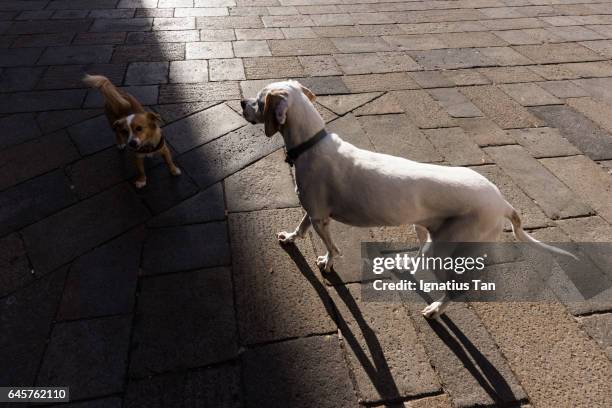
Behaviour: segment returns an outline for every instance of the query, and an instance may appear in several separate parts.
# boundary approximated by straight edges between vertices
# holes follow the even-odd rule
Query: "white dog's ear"
[[[316,99],[316,95],[308,88],[299,83],[298,83],[302,91],[308,98],[311,102],[314,102]]]
[[[280,126],[286,122],[286,114],[288,107],[288,96],[287,92],[283,90],[272,91],[267,94],[264,107],[264,116],[265,134],[269,137],[273,135],[278,131]]]

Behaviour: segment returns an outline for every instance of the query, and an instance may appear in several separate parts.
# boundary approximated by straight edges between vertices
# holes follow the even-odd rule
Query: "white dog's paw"
[[[122,144],[118,144],[117,147],[118,150],[124,150],[126,148],[126,144],[124,143]]]
[[[444,312],[446,308],[446,304],[442,302],[438,301],[435,301],[423,309],[421,313],[425,318],[430,319],[436,319],[440,317]]]
[[[324,255],[317,258],[317,265],[322,271],[326,272],[330,272],[333,264],[333,260],[328,254]]]
[[[140,189],[146,186],[146,180],[142,181],[140,180],[136,180],[134,183],[135,187],[138,189]]]
[[[294,232],[291,232],[291,233],[284,231],[277,233],[277,237],[278,241],[282,244],[286,244],[293,243],[298,235]]]

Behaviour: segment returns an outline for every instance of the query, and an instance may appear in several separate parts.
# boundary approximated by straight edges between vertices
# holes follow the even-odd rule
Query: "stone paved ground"
[[[323,249],[315,236],[285,250],[276,243],[274,232],[294,226],[301,215],[279,136],[269,139],[240,117],[238,101],[274,79],[297,78],[319,95],[317,106],[330,128],[358,146],[426,162],[470,166],[493,180],[522,214],[535,235],[544,240],[612,241],[612,2],[599,0],[23,0],[1,0],[0,9],[0,385],[70,385],[75,407],[354,407],[361,404],[415,407],[531,406],[540,407],[612,407],[612,303],[609,290],[596,301],[578,305],[558,300],[540,304],[455,304],[439,323],[428,323],[419,314],[420,304],[372,304],[361,300],[357,256],[359,240],[415,241],[409,228],[356,229],[336,224],[332,227],[346,255],[336,265],[337,273],[324,280],[312,261]],[[164,117],[166,135],[185,174],[175,180],[157,160],[149,162],[149,187],[138,192],[129,184],[135,173],[129,154],[115,150],[97,93],[83,88],[79,80],[84,71],[105,74]]]

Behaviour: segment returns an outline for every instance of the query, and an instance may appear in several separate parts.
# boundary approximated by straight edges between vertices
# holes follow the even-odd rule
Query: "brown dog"
[[[115,133],[117,147],[121,150],[128,146],[135,152],[138,177],[134,183],[137,188],[143,188],[147,183],[144,164],[144,158],[156,154],[161,154],[173,175],[177,176],[181,174],[181,170],[174,164],[170,151],[162,135],[160,126],[161,118],[157,113],[146,112],[140,103],[131,95],[116,88],[107,77],[97,75],[87,75],[82,79],[86,85],[99,89],[105,100],[105,111],[108,121]]]

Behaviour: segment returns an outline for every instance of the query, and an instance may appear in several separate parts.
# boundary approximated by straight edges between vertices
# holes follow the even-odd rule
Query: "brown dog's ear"
[[[125,118],[121,118],[123,119],[119,119],[112,123],[112,129],[116,131],[118,127],[122,125],[122,122],[124,122]]]
[[[314,102],[316,99],[316,95],[308,88],[299,83],[298,83],[303,93],[307,96],[310,101],[310,102]]]
[[[276,133],[279,130],[280,126],[284,124],[286,120],[286,112],[288,108],[287,92],[283,90],[279,91],[272,91],[267,94],[264,107],[264,124],[266,136],[270,137]]]
[[[157,113],[153,112],[146,112],[146,117],[150,127],[154,128],[162,124],[162,120],[161,116]]]

